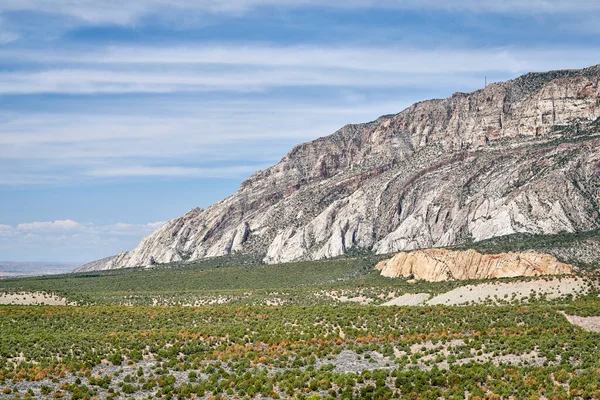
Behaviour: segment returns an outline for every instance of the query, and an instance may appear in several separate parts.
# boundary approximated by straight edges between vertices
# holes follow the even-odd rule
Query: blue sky
[[[600,2],[536,0],[525,1],[359,0],[331,1],[302,0],[0,0],[0,260],[85,262],[130,249],[162,223],[197,206],[204,207],[234,192],[245,177],[278,161],[295,144],[327,135],[346,124],[372,120],[382,114],[397,113],[415,101],[481,88],[486,75],[489,81],[509,79],[530,71],[583,67],[600,63],[600,26],[597,22]]]

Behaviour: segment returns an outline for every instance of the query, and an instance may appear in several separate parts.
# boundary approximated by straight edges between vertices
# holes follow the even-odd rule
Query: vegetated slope
[[[559,262],[554,256],[531,251],[518,253],[482,254],[474,250],[457,251],[445,249],[426,249],[409,252],[401,252],[389,259],[381,261],[375,268],[381,271],[381,275],[392,278],[401,277],[409,277],[420,280],[435,281],[503,278],[510,277],[575,274],[576,270],[573,266]]]
[[[159,262],[201,259],[235,252],[259,255],[268,263],[327,258],[340,255],[352,248],[370,248],[379,253],[452,245],[517,233],[544,234],[592,230],[600,227],[598,200],[600,181],[600,128],[600,65],[586,69],[527,74],[512,81],[490,84],[485,88],[468,94],[458,93],[447,99],[420,102],[395,115],[384,116],[370,123],[346,126],[332,135],[296,146],[278,164],[247,179],[235,194],[203,210],[198,208],[169,222],[141,242],[137,248],[119,258],[117,266],[146,265],[152,257]]]
[[[33,294],[40,293],[57,296],[70,302],[82,305],[185,305],[189,306],[210,305],[301,305],[381,304],[407,294],[428,294],[420,303],[447,293],[451,300],[488,304],[529,303],[559,302],[566,297],[580,298],[596,290],[600,276],[589,274],[576,278],[554,277],[518,277],[492,281],[493,289],[481,285],[490,281],[477,279],[430,282],[423,280],[390,279],[383,276],[374,268],[377,263],[391,255],[365,254],[326,260],[294,262],[277,264],[257,264],[250,258],[234,255],[154,266],[150,268],[130,268],[31,278],[8,279],[0,282],[0,297],[26,299]],[[483,295],[476,299],[471,296],[452,296],[453,291],[466,285],[476,288],[472,291]]]
[[[269,265],[243,264],[248,260],[238,256],[220,257],[184,264],[163,265],[150,269],[134,268],[91,272],[34,278],[4,280],[0,285],[0,291],[28,293],[33,292],[55,293],[81,304],[140,304],[153,305],[155,299],[162,299],[169,304],[193,304],[199,299],[216,299],[220,296],[227,296],[229,302],[248,304],[277,296],[284,292],[298,304],[324,303],[318,299],[308,300],[303,293],[307,291],[313,293],[325,288],[340,287],[355,288],[366,284],[385,287],[399,285],[381,277],[372,268],[381,258],[372,254],[359,257]],[[447,290],[455,286],[447,284]]]
[[[471,248],[486,254],[514,251],[534,250],[556,256],[560,261],[575,265],[582,270],[593,270],[598,269],[600,262],[600,230],[592,230],[591,231],[563,232],[547,235],[537,235],[522,233],[493,238],[474,243],[471,243],[455,247],[455,249],[466,249]]]

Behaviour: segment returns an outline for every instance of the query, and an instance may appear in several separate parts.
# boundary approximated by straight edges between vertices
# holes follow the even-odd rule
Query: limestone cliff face
[[[384,116],[372,122],[344,127],[332,135],[296,146],[277,164],[248,178],[235,194],[205,209],[195,209],[169,222],[141,242],[138,247],[119,260],[119,266],[145,265],[153,257],[159,262],[191,260],[237,252],[259,254],[269,263],[339,256],[352,247],[371,248],[380,253],[448,245],[518,232],[550,233],[593,229],[600,226],[598,200],[600,184],[600,131],[597,120],[600,115],[600,65],[582,70],[529,74],[508,82],[496,83],[470,94],[458,93],[447,99],[420,102],[397,114]]]
[[[410,252],[400,252],[392,258],[378,263],[375,268],[381,271],[382,276],[393,278],[406,277],[433,282],[451,280],[486,279],[512,277],[573,274],[575,272],[572,266],[560,262],[553,256],[535,252],[508,253],[494,254],[480,254],[474,250],[456,251],[441,249],[427,249]]]

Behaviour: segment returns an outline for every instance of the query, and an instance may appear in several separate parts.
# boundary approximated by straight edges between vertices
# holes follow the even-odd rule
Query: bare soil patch
[[[569,315],[563,312],[563,314],[571,324],[576,325],[587,331],[596,332],[600,332],[600,316],[584,317],[573,315]]]
[[[0,305],[61,305],[63,306],[72,304],[67,299],[53,294],[41,292],[4,292],[0,294]]]
[[[460,287],[434,297],[425,303],[427,305],[451,305],[482,304],[490,301],[494,304],[500,304],[515,301],[526,301],[530,296],[543,297],[549,300],[565,297],[571,295],[575,296],[586,294],[589,290],[589,284],[583,278],[556,278],[552,279],[542,279],[529,281],[513,282],[493,282],[474,285],[468,285]]]
[[[401,296],[388,301],[380,305],[387,306],[413,306],[420,305],[427,301],[431,296],[430,294],[426,293],[408,293]]]

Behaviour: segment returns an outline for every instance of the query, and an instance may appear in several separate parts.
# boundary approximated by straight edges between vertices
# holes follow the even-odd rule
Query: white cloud
[[[0,50],[0,55],[8,59],[39,64],[53,63],[53,67],[45,67],[41,70],[9,71],[0,73],[0,93],[70,93],[74,94],[119,93],[230,92],[264,91],[271,88],[298,87],[388,88],[393,87],[443,87],[472,85],[480,80],[479,74],[487,72],[516,74],[524,72],[585,66],[597,63],[597,48],[586,47],[520,48],[511,47],[480,49],[459,48],[427,49],[389,47],[385,48],[242,45],[229,45],[171,48],[157,47],[111,47],[83,55],[67,51],[61,52]]]
[[[197,168],[168,166],[164,167],[140,166],[132,166],[117,168],[109,168],[92,170],[87,173],[92,176],[111,177],[118,177],[129,176],[127,177],[141,176],[145,177],[152,176],[181,177],[208,177],[213,178],[239,176],[244,177],[260,169],[268,166],[257,167],[256,165],[250,166],[242,166],[239,165],[235,166],[216,168]]]
[[[43,72],[8,72],[0,73],[0,93],[10,94],[59,93],[72,94],[151,93],[222,92],[257,92],[272,88],[295,87],[340,87],[379,88],[400,87],[409,85],[413,87],[431,87],[434,83],[439,86],[448,86],[452,83],[473,83],[473,78],[456,76],[451,81],[447,75],[433,76],[415,72],[413,75],[396,72],[382,72],[378,74],[372,74],[366,71],[355,71],[312,69],[277,69],[254,71],[229,71],[225,70],[218,72],[198,71],[191,73],[172,68],[162,73],[155,73],[148,71],[135,72],[80,69],[59,69]]]
[[[106,64],[136,64],[136,70],[140,70],[137,64],[150,65],[205,65],[250,66],[267,67],[298,67],[314,69],[332,68],[336,69],[420,74],[445,73],[459,73],[479,71],[483,69],[514,72],[544,64],[560,55],[567,52],[580,58],[585,56],[590,60],[594,59],[586,55],[587,47],[575,48],[571,47],[535,48],[502,47],[496,48],[462,48],[458,47],[428,48],[397,46],[392,45],[384,47],[321,46],[303,45],[281,46],[258,44],[220,44],[216,45],[174,47],[114,46],[99,50],[95,53],[80,54],[67,51],[62,53],[16,52],[5,53],[9,58],[41,62],[83,63]],[[102,75],[96,75],[96,79],[102,79]]]
[[[230,14],[237,15],[253,10],[266,7],[281,9],[293,9],[307,7],[354,9],[369,8],[392,9],[417,9],[485,13],[525,13],[548,14],[577,13],[584,14],[600,10],[600,4],[594,1],[580,0],[563,1],[559,0],[491,0],[487,1],[473,0],[450,1],[444,0],[329,0],[325,2],[314,0],[144,0],[130,0],[126,2],[115,0],[105,0],[101,2],[94,0],[3,0],[0,4],[0,12],[21,11],[32,11],[69,16],[90,24],[107,24],[130,25],[135,23],[142,17],[153,14],[161,15],[198,13],[213,14]]]
[[[98,225],[90,223],[83,224],[72,220],[56,220],[58,221],[37,222],[21,223],[14,227],[10,225],[0,224],[0,235],[7,233],[13,235],[17,234],[26,237],[40,237],[37,235],[49,235],[55,237],[57,232],[71,232],[68,237],[79,237],[83,235],[91,235],[104,233],[113,234],[124,234],[133,235],[148,234],[162,226],[166,221],[151,222],[146,224],[134,224],[121,222],[114,224],[102,225]]]
[[[35,222],[18,224],[16,228],[20,231],[35,232],[46,232],[68,230],[72,230],[79,229],[83,226],[77,222],[72,220],[57,220],[52,222]]]
[[[70,220],[63,221],[22,223],[15,226],[0,224],[0,254],[9,254],[17,248],[19,253],[17,257],[25,258],[29,251],[39,259],[39,254],[52,258],[58,257],[78,261],[91,261],[124,250],[129,250],[136,246],[142,238],[150,234],[163,225],[164,221],[153,222],[141,224],[129,223],[119,223],[104,225],[98,225],[90,223],[80,223]]]
[[[36,173],[34,172],[21,170],[17,171],[12,171],[6,168],[0,176],[0,185],[10,186],[33,185],[57,185],[68,181],[68,176],[64,175],[50,175],[46,173]],[[1,166],[2,157],[0,157],[0,164]]]
[[[117,224],[99,226],[95,225],[90,225],[86,226],[86,232],[89,234],[95,234],[117,236],[131,236],[140,238],[153,232],[162,226],[167,221],[159,221],[143,224],[115,223]]]
[[[3,237],[12,236],[16,234],[15,230],[12,226],[3,224],[0,224],[0,237]]]

